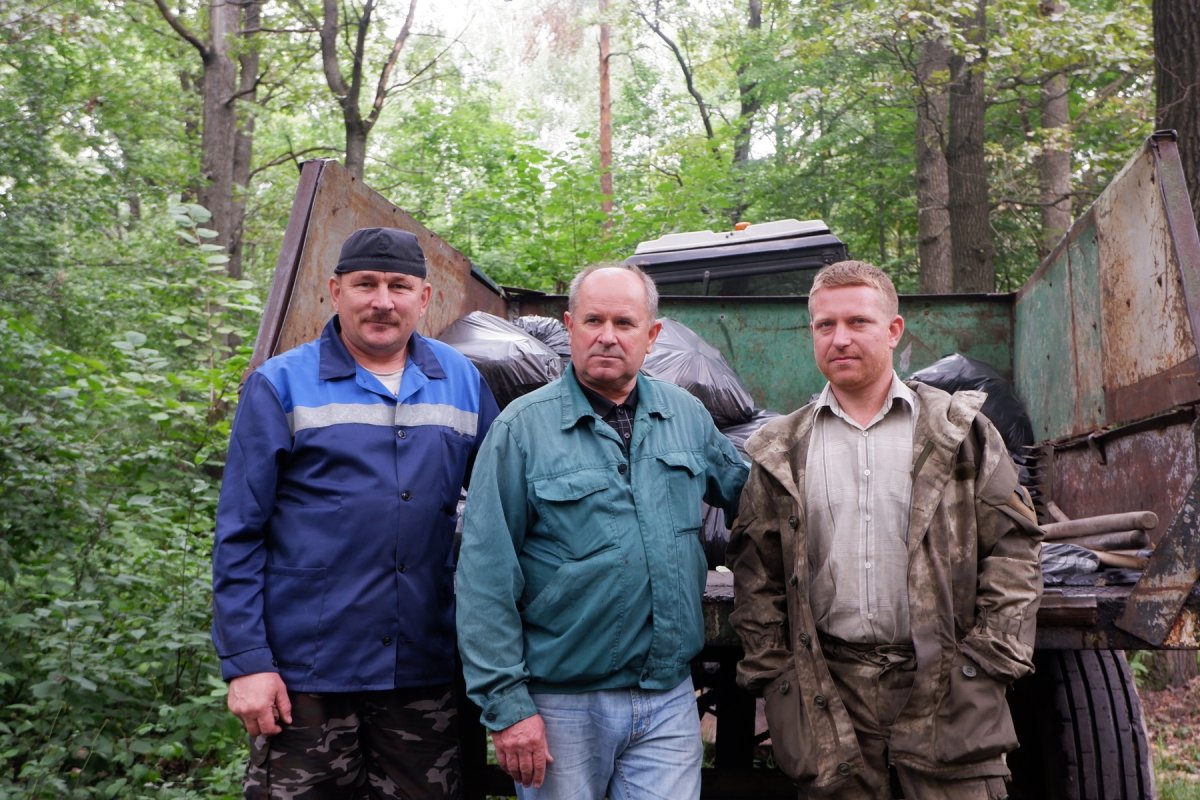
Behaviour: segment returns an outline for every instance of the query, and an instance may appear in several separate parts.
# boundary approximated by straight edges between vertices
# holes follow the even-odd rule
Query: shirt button
[[[801,645],[806,649],[811,649],[811,638],[809,634],[805,633],[801,633],[798,638]]]
[[[817,708],[822,709],[826,709],[828,702],[825,696],[819,694],[815,696],[813,701]]]
[[[963,675],[969,678],[973,678],[977,675],[977,671],[975,667],[969,664],[965,664],[962,668]]]
[[[868,431],[864,430],[862,432],[863,437],[865,437],[869,436],[869,435]]]
[[[617,470],[619,474],[624,475],[628,471],[628,467],[626,463],[622,463],[618,465]]]
[[[871,469],[867,469],[863,471],[864,476],[870,476],[871,474]]]
[[[400,563],[397,568],[397,571],[401,573],[405,573],[407,568],[405,563]]]
[[[398,438],[403,439],[407,438],[406,437],[406,431],[402,429],[397,431],[397,434]]]
[[[876,616],[874,613],[868,613],[866,616],[868,620],[874,620]]]
[[[390,645],[392,642],[392,637],[388,636],[384,636],[381,641],[383,645]]]
[[[497,716],[494,712],[488,711],[484,716],[487,721],[491,722],[496,720]]]
[[[865,568],[867,569],[871,569],[872,567],[872,563],[868,561],[868,562],[865,563]]]
[[[850,774],[852,769],[851,765],[846,762],[840,762],[837,766],[837,771],[840,775],[845,776]]]
[[[405,490],[400,495],[402,500],[407,501],[411,500],[411,492]]]

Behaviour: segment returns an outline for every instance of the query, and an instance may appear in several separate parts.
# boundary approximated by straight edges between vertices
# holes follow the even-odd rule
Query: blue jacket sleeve
[[[273,665],[263,618],[263,587],[266,559],[265,530],[274,509],[279,470],[293,443],[286,414],[272,385],[260,373],[251,374],[243,390],[234,421],[218,506],[213,553],[213,616],[212,635],[226,681],[241,675],[279,670]]]
[[[492,730],[500,730],[537,713],[526,686],[529,676],[525,662],[523,625],[517,604],[524,590],[524,580],[518,557],[532,512],[527,499],[524,454],[506,422],[500,421],[493,425],[483,444],[476,463],[464,513],[464,528],[456,581],[457,632],[468,696],[482,709],[482,724]]]

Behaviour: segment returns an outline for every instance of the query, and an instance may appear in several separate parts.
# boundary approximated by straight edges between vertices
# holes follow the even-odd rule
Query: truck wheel
[[[1008,758],[1013,775],[1011,800],[1155,800],[1151,754],[1140,703],[1129,666],[1122,651],[1084,650],[1076,651],[1035,651],[1036,673],[1017,682],[1009,692],[1009,702],[1021,747]]]

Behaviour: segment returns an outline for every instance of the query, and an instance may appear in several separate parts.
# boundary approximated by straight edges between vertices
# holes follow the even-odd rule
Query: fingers
[[[282,730],[278,723],[280,719],[289,724],[291,720],[291,706],[286,687],[277,673],[258,673],[238,677],[230,681],[227,700],[228,707],[243,723],[250,736],[279,734]]]
[[[544,782],[547,765],[553,761],[547,746],[543,721],[539,714],[523,720],[506,729],[493,733],[497,762],[500,767],[516,781],[527,787],[540,788]]]

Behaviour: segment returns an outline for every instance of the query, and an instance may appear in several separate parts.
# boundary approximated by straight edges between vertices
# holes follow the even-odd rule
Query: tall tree
[[[966,48],[950,56],[949,119],[946,156],[948,172],[949,198],[948,203],[954,276],[953,287],[955,292],[985,292],[994,290],[993,245],[990,228],[989,185],[985,152],[985,114],[986,20],[987,0],[975,0],[971,14],[958,18]]]
[[[1157,127],[1175,129],[1179,135],[1179,147],[1195,218],[1200,221],[1200,4],[1192,0],[1152,0]]]
[[[1065,71],[1055,70],[1045,76],[1040,87],[1041,125],[1045,142],[1039,160],[1040,186],[1041,228],[1039,255],[1044,257],[1052,250],[1071,225],[1072,217],[1070,126],[1069,78]],[[1065,10],[1061,0],[1040,0],[1039,13],[1051,23]]]
[[[208,0],[206,33],[202,36],[189,28],[164,0],[154,0],[155,5],[170,27],[196,50],[202,62],[202,82],[201,181],[198,189],[199,201],[212,213],[212,226],[218,235],[215,241],[229,250],[230,258],[225,268],[234,277],[241,276],[240,239],[244,214],[244,203],[235,199],[235,193],[246,192],[253,133],[252,128],[242,127],[239,133],[238,114],[239,88],[252,87],[257,83],[257,74],[239,78],[239,65],[257,69],[257,58],[244,55],[239,63],[235,42],[247,36],[246,16],[255,19],[262,0]]]
[[[916,185],[918,240],[918,252],[920,268],[919,287],[925,293],[949,293],[953,291],[953,269],[949,209],[949,179],[946,155],[948,112],[948,86],[950,51],[940,38],[932,37],[922,41],[917,69],[916,136]]]
[[[294,7],[319,30],[321,61],[327,84],[341,110],[345,132],[345,166],[350,173],[361,179],[363,175],[369,135],[379,120],[389,96],[405,84],[394,82],[393,73],[411,35],[417,7],[417,0],[409,0],[405,19],[393,38],[381,64],[372,91],[368,86],[369,78],[367,72],[372,53],[372,25],[378,3],[374,0],[367,0],[359,10],[340,0],[323,0],[321,20],[316,20],[301,3],[293,3]],[[434,62],[428,62],[407,79],[409,84],[432,67]],[[343,6],[348,13],[344,22],[339,15],[339,6]],[[369,92],[369,104],[364,114],[364,92]],[[349,74],[343,73],[343,54],[349,65]]]

